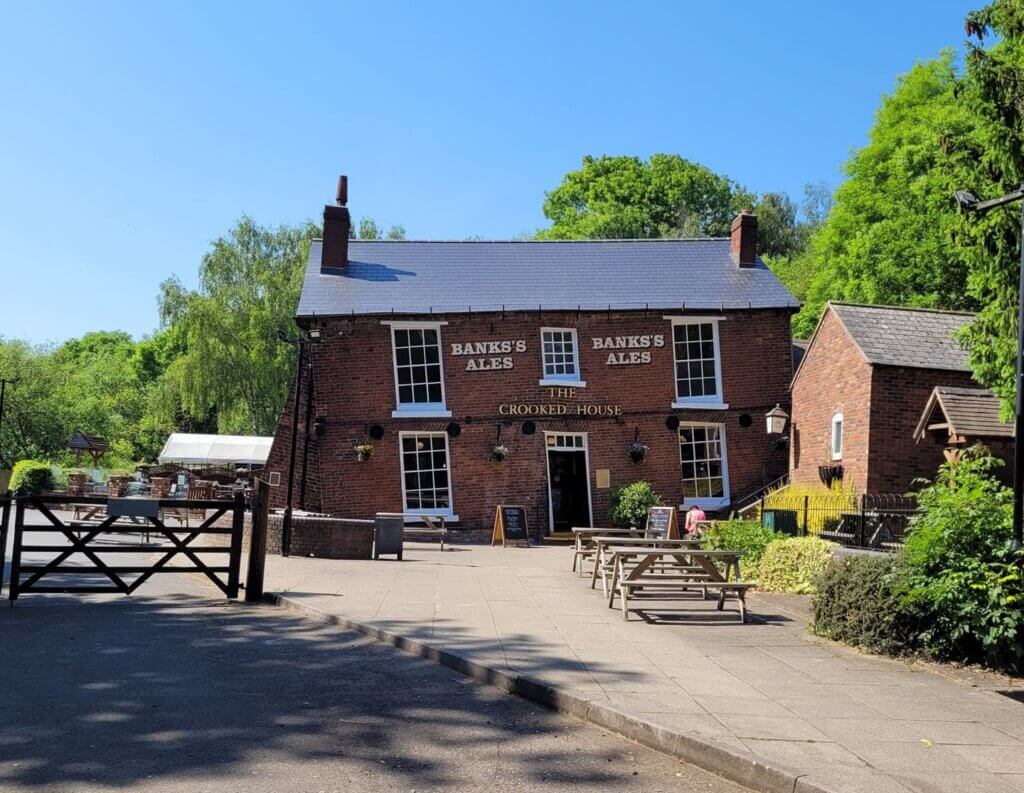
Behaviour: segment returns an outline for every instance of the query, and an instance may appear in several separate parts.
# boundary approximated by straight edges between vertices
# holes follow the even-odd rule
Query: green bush
[[[898,656],[912,654],[919,649],[918,618],[902,601],[900,561],[897,557],[871,554],[840,558],[829,565],[819,581],[813,604],[812,630],[818,635],[875,652]]]
[[[1011,554],[1012,493],[992,476],[991,469],[999,463],[978,446],[942,466],[934,484],[920,491],[918,498],[921,511],[911,522],[903,554],[903,602],[907,608],[927,614],[920,637],[924,651],[938,659],[980,663],[1014,672],[1024,671],[1024,579]]]
[[[610,507],[609,516],[614,526],[622,528],[639,527],[645,526],[649,507],[662,505],[662,498],[655,493],[647,481],[639,481],[613,489],[610,494]]]
[[[701,534],[703,548],[742,551],[741,568],[745,577],[751,577],[766,547],[774,540],[783,535],[778,535],[759,521],[743,520],[731,520],[712,523]]]
[[[10,490],[16,493],[27,494],[54,489],[54,480],[52,468],[49,463],[35,460],[20,460],[13,467],[9,485]]]
[[[756,566],[757,583],[762,590],[802,594],[813,593],[820,578],[831,562],[833,545],[814,536],[777,539],[768,544]]]

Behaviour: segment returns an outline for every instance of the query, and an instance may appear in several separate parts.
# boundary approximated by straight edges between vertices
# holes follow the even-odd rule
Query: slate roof
[[[831,308],[860,349],[869,363],[917,368],[959,371],[969,371],[965,353],[953,336],[956,331],[973,320],[974,315],[965,313],[904,308],[837,303],[829,303]]]
[[[798,302],[761,261],[753,268],[740,268],[731,257],[729,239],[666,240],[442,242],[416,241],[349,241],[349,262],[345,270],[324,274],[320,270],[321,241],[312,244],[297,316],[301,317],[355,314],[436,314],[510,310],[701,309],[798,307]]]
[[[914,434],[915,439],[919,440],[925,436],[929,424],[946,422],[949,426],[949,435],[967,438],[1013,437],[1013,425],[1000,420],[1000,400],[988,389],[938,386],[933,389]],[[942,421],[938,421],[937,411],[941,412]]]

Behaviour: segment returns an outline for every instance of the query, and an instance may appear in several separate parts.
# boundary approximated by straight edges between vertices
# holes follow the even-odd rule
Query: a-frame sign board
[[[680,534],[676,507],[666,506],[656,506],[649,509],[645,533],[647,537],[672,539],[680,539]]]
[[[529,547],[527,515],[526,507],[522,505],[499,505],[496,507],[492,537],[492,546],[498,544],[503,546],[512,545],[524,547]]]

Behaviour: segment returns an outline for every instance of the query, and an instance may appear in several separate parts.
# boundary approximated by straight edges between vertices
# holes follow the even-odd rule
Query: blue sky
[[[351,212],[385,224],[402,223],[415,238],[504,238],[543,226],[542,196],[586,155],[680,153],[759,191],[786,189],[796,198],[807,181],[840,182],[839,168],[852,148],[862,144],[880,98],[914,62],[963,43],[963,17],[977,2],[604,3],[175,2],[161,4],[0,0],[0,336],[54,342],[95,329],[124,329],[137,336],[155,329],[158,283],[172,273],[193,285],[202,252],[244,212],[269,225],[319,217],[340,172],[349,174]]]

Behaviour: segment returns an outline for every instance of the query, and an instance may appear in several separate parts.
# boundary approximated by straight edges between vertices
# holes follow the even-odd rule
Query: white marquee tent
[[[172,433],[169,437],[158,457],[158,463],[175,463],[181,465],[240,465],[261,466],[266,464],[274,437]]]

